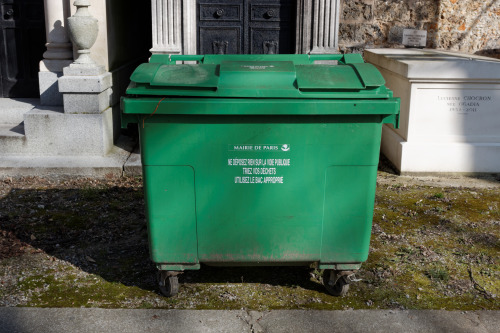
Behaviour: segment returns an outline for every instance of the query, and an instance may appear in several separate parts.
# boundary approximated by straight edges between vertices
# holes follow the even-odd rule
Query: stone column
[[[183,14],[183,54],[187,54],[192,55],[197,54],[197,29],[196,4],[196,0],[183,0],[183,8],[182,6]]]
[[[154,54],[162,53],[163,54],[196,54],[196,0],[152,0],[152,24],[153,46],[150,51]]]
[[[66,19],[69,15],[69,0],[44,0],[45,16],[46,28],[47,50],[43,55],[44,59],[40,63],[39,81],[40,91],[40,99],[42,105],[62,105],[62,94],[59,92],[57,82],[59,77],[62,76],[63,68],[67,66],[71,63],[73,58],[72,45],[69,39],[66,28]]]
[[[303,53],[320,54],[325,53],[338,53],[338,41],[339,19],[340,0],[297,0],[297,34],[296,53]]]
[[[311,37],[312,15],[313,8],[312,7],[312,0],[297,0],[297,11],[296,34],[296,53],[301,54],[306,54],[310,53],[311,47]]]

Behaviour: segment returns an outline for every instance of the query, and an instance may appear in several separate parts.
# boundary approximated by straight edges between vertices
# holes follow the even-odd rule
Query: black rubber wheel
[[[172,297],[178,294],[179,290],[178,276],[169,276],[167,272],[162,270],[159,274],[159,288],[162,294],[167,297]]]
[[[329,293],[334,296],[345,296],[349,289],[349,285],[344,275],[337,278],[338,271],[330,269],[326,269],[323,274],[323,284]]]

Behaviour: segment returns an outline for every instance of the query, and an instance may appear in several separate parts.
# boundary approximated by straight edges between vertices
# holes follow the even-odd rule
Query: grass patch
[[[430,278],[434,280],[438,280],[443,282],[447,282],[448,281],[450,276],[446,267],[433,267],[426,271],[426,275]]]

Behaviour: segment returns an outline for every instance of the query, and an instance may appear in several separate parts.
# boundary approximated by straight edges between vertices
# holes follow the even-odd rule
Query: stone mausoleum
[[[79,174],[96,175],[117,174],[137,170],[137,155],[131,153],[135,145],[132,133],[122,132],[119,127],[119,101],[127,86],[131,72],[152,54],[269,53],[312,53],[362,52],[368,48],[402,48],[401,39],[404,28],[427,31],[427,47],[459,51],[498,57],[500,48],[500,1],[448,0],[160,0],[2,0],[0,7],[0,175],[36,174]]]

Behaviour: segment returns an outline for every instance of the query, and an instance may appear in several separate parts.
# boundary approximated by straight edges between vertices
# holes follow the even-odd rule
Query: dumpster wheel
[[[177,274],[180,272],[163,271],[159,271],[158,278],[159,288],[162,294],[167,297],[172,297],[178,294],[179,290],[179,286]]]
[[[345,296],[349,289],[349,283],[348,274],[353,272],[340,271],[331,269],[325,269],[323,273],[323,284],[329,293],[334,296]]]

